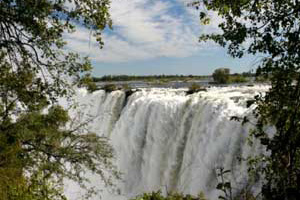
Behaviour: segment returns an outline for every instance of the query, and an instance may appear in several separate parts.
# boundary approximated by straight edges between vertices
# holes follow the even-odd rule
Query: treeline
[[[240,74],[236,73],[232,74],[230,74],[230,69],[228,68],[217,68],[212,75],[213,79],[215,84],[222,84],[239,83],[243,83],[248,82],[250,81],[252,77],[256,77],[254,73],[248,72],[244,72]]]
[[[142,76],[134,75],[104,75],[106,76],[98,77],[93,77],[93,81],[96,82],[102,82],[121,81],[145,81],[162,80],[166,80],[164,79],[171,80],[191,80],[208,79],[212,77],[211,75],[140,75]],[[239,75],[245,77],[251,77],[255,76],[255,74],[246,72],[239,74],[236,73],[231,75],[234,76]]]
[[[95,82],[106,81],[148,81],[160,79],[172,79],[176,80],[185,79],[205,79],[210,77],[212,76],[208,76],[202,75],[201,76],[195,75],[140,75],[142,76],[134,75],[104,75],[106,76],[98,77],[93,77],[93,81]]]

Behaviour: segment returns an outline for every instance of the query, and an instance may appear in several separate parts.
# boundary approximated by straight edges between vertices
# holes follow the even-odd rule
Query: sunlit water
[[[260,93],[264,93],[269,87],[261,86],[248,87],[237,87],[209,88],[207,92],[202,92],[186,95],[184,89],[146,89],[136,92],[126,99],[124,92],[120,91],[109,93],[102,91],[97,91],[89,95],[85,89],[78,89],[76,99],[80,106],[77,108],[84,118],[91,117],[95,118],[88,127],[93,131],[100,135],[108,136],[116,152],[116,164],[123,175],[123,181],[118,183],[122,195],[114,195],[104,191],[102,195],[102,199],[128,199],[144,192],[162,190],[163,192],[170,191],[179,191],[185,193],[197,194],[202,190],[208,198],[215,199],[220,193],[216,189],[217,180],[216,169],[220,167],[232,170],[231,179],[236,187],[241,188],[247,183],[247,166],[237,158],[243,158],[261,151],[260,145],[249,147],[246,141],[251,125],[247,124],[243,126],[238,122],[229,120],[231,116],[250,116],[254,105],[248,109],[245,102]],[[76,185],[68,183],[66,187],[66,194],[73,199],[77,199],[80,191]],[[91,185],[101,188],[101,180],[93,175],[87,175],[91,180]],[[100,199],[98,195],[92,199]],[[75,115],[75,111],[70,115]]]

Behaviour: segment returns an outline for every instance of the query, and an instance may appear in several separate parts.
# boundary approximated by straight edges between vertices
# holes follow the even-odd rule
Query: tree
[[[256,127],[252,135],[259,140],[269,153],[260,155],[256,161],[260,164],[260,173],[263,177],[262,195],[264,199],[297,199],[300,195],[300,87],[300,2],[296,0],[238,0],[234,1],[228,0],[205,0],[193,2],[192,5],[199,9],[203,6],[211,11],[217,12],[224,20],[218,25],[222,31],[219,33],[202,35],[199,40],[203,41],[212,40],[224,47],[228,48],[228,53],[234,57],[241,58],[245,53],[262,55],[264,56],[257,70],[257,75],[269,76],[271,83],[271,88],[265,95],[257,96],[256,99],[257,106],[254,113],[257,118]],[[206,10],[201,10],[200,15],[200,19],[208,22],[209,14]],[[276,131],[272,134],[267,131],[269,127],[275,127]]]
[[[83,74],[91,69],[90,61],[86,58],[81,58],[78,54],[64,51],[64,44],[63,35],[75,31],[77,24],[90,30],[96,38],[101,49],[103,44],[101,37],[101,31],[107,26],[111,26],[111,20],[109,14],[109,0],[1,0],[0,5],[0,191],[0,199],[65,199],[63,192],[63,179],[67,178],[77,182],[84,187],[84,170],[89,170],[101,176],[107,185],[111,183],[106,171],[110,172],[109,175],[118,176],[111,160],[113,156],[112,150],[106,138],[100,137],[86,130],[86,123],[71,122],[68,111],[57,105],[58,98],[71,96],[72,92],[72,85],[77,84]]]
[[[215,82],[219,84],[224,84],[228,83],[229,79],[230,71],[230,69],[226,68],[218,68],[220,69],[216,69],[212,75]]]

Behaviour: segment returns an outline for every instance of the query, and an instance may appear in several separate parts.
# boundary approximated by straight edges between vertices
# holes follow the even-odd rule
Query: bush
[[[93,80],[93,79],[90,74],[87,74],[83,76],[80,80],[78,86],[81,87],[86,87],[89,92],[93,92],[97,90],[98,90],[98,88],[96,84]]]
[[[158,192],[146,193],[132,200],[206,200],[206,199],[203,193],[201,192],[197,197],[190,195],[189,194],[185,195],[178,193],[173,193],[166,195],[168,196],[163,196],[159,190]]]
[[[216,69],[212,75],[215,82],[215,83],[220,84],[225,84],[229,82],[230,69],[226,68],[218,68],[220,69]]]
[[[126,83],[121,85],[122,89],[126,91],[134,89],[128,84]]]
[[[256,76],[255,78],[255,82],[263,83],[268,82],[271,80],[264,76]]]
[[[114,84],[106,84],[108,85],[104,85],[101,89],[102,89],[106,92],[110,92],[118,90],[117,86]]]
[[[202,87],[203,86],[198,85],[195,83],[194,83],[190,86],[189,87],[188,91],[186,91],[186,93],[187,95],[202,91],[207,91],[206,88]]]
[[[229,82],[232,83],[244,83],[248,81],[247,78],[243,77],[245,76],[239,75],[233,75],[235,76],[230,76],[229,78]]]

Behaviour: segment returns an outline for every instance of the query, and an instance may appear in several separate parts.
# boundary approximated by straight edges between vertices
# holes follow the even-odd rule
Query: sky
[[[64,37],[68,43],[67,48],[82,55],[90,57],[94,68],[92,73],[94,76],[113,75],[156,75],[160,74],[171,75],[179,74],[188,75],[207,75],[212,74],[215,69],[222,67],[230,68],[233,73],[238,73],[247,71],[254,69],[259,58],[248,55],[241,59],[234,59],[227,55],[227,50],[220,47],[212,42],[200,43],[198,41],[199,36],[204,33],[215,33],[219,32],[218,25],[222,19],[214,13],[209,13],[211,20],[210,25],[201,25],[198,11],[186,5],[190,0],[112,0],[110,12],[113,23],[113,29],[105,29],[103,33],[104,48],[100,49],[89,30],[78,27],[76,32]]]

